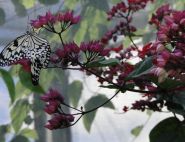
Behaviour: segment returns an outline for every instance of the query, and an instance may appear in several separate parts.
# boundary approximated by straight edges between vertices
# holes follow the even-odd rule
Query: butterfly
[[[39,77],[41,69],[47,67],[49,62],[51,51],[49,43],[47,40],[40,37],[39,36],[36,32],[32,32],[28,31],[26,33],[18,37],[11,42],[6,46],[5,47],[0,54],[0,66],[6,66],[14,64],[21,60],[25,59],[30,61],[31,65],[31,76],[33,85],[38,85],[39,81]]]

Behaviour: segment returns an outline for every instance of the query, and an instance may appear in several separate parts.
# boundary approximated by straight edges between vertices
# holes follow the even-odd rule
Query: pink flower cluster
[[[54,117],[47,122],[49,123],[45,125],[45,127],[51,130],[56,129],[68,127],[70,126],[70,122],[73,122],[74,120],[74,116],[69,114],[56,114],[53,116]]]
[[[155,0],[128,0],[128,4],[130,9],[135,12],[136,11],[141,10],[139,9],[144,9],[149,1],[153,2]]]
[[[153,100],[155,101],[143,100],[138,100],[140,101],[135,101],[137,102],[133,103],[131,109],[145,111],[147,109],[149,109],[155,111],[161,111],[162,108],[164,104],[165,103],[161,100],[162,101],[158,100],[160,101]]]
[[[115,42],[117,41],[117,37],[120,35],[128,35],[129,32],[132,33],[136,31],[136,28],[134,26],[130,25],[124,21],[120,21],[120,23],[116,25],[113,29],[109,31],[102,37],[101,41],[103,44],[107,44],[109,40],[113,39],[114,43]]]
[[[108,20],[110,20],[114,17],[122,17],[126,16],[127,13],[131,11],[135,12],[141,9],[144,9],[146,5],[149,1],[153,2],[153,0],[127,0],[127,4],[124,2],[123,1],[119,3],[116,4],[118,5],[113,6],[111,10],[107,12],[108,16]]]
[[[82,42],[79,47],[75,42],[73,42],[64,44],[63,48],[58,48],[55,53],[55,55],[51,57],[51,61],[54,63],[61,62],[62,60],[62,65],[69,65],[69,64],[73,65],[77,65],[80,61],[81,57],[82,59],[82,54],[80,53],[84,53],[86,55],[86,59],[89,61],[95,60],[94,59],[98,56],[106,56],[109,52],[109,50],[104,49],[100,43],[101,42],[95,41],[92,41],[85,43],[86,42]]]
[[[40,28],[45,28],[50,31],[55,32],[57,31],[54,28],[54,24],[59,22],[60,24],[61,22],[61,29],[60,33],[61,32],[65,30],[69,27],[74,24],[77,24],[79,22],[80,18],[80,16],[74,16],[73,12],[72,11],[68,11],[64,13],[60,12],[56,13],[58,14],[51,14],[51,12],[47,12],[44,16],[39,16],[36,20],[32,20],[31,23],[32,26],[37,29]]]
[[[67,127],[71,124],[69,123],[74,121],[74,119],[73,115],[69,114],[65,114],[62,110],[61,106],[64,102],[64,97],[56,90],[50,89],[49,92],[42,96],[41,95],[41,100],[47,103],[44,109],[44,111],[50,115],[52,115],[52,119],[48,121],[48,123],[44,126],[47,128],[51,130],[56,129]]]
[[[156,15],[153,15],[152,19],[149,21],[154,24],[158,27],[157,35],[157,39],[159,39],[152,45],[150,50],[148,53],[152,55],[156,55],[154,59],[154,64],[158,67],[163,68],[168,71],[169,76],[174,74],[174,72],[178,70],[182,73],[185,72],[185,63],[184,65],[185,59],[185,31],[185,11],[179,11],[171,10],[169,6],[170,5],[164,5],[157,10]]]
[[[170,5],[169,4],[165,4],[167,5],[164,5],[158,8],[156,12],[156,14],[153,14],[149,22],[150,24],[154,24],[158,27],[163,19],[165,15],[166,16],[171,14],[170,13],[172,12],[172,9],[170,9]]]

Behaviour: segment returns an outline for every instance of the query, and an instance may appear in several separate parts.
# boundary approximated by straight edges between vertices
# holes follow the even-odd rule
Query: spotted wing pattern
[[[25,34],[26,35],[23,35],[17,38],[13,41],[8,44],[2,51],[0,54],[0,66],[3,66],[10,65],[17,62],[19,60],[25,58],[25,54],[23,49],[27,48],[26,46],[26,42],[29,38],[29,35]]]
[[[38,85],[40,72],[42,68],[47,67],[47,65],[48,65],[51,52],[49,43],[48,42],[48,41],[40,37],[35,33],[33,33],[27,32],[27,33],[17,38],[13,41],[8,44],[3,50],[0,54],[0,66],[4,66],[13,64],[17,62],[22,59],[29,59],[31,63],[31,73],[32,81],[33,85]]]

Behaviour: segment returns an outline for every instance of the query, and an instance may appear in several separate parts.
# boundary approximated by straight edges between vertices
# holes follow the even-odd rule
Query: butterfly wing
[[[41,38],[35,34],[32,36],[32,40],[34,44],[33,49],[31,49],[31,59],[39,59],[40,63],[41,63],[42,67],[47,67],[47,66],[49,62],[51,51],[50,46],[47,40],[46,40],[42,38]]]
[[[48,41],[44,39],[39,37],[36,35],[32,35],[31,38],[32,43],[33,41],[33,46],[30,47],[30,52],[27,53],[27,56],[30,58],[31,62],[31,73],[32,81],[33,85],[38,85],[40,72],[42,68],[47,67],[47,66],[49,62],[51,52],[50,47]]]
[[[38,85],[39,80],[40,70],[48,65],[51,53],[50,46],[47,40],[44,39],[39,37],[36,33],[32,33],[28,32],[26,34],[21,36],[17,38],[13,41],[8,44],[3,50],[0,54],[0,66],[10,65],[15,63],[22,59],[29,59],[31,63],[31,72],[32,82],[34,85]]]
[[[40,72],[42,67],[42,65],[38,59],[36,60],[35,61],[31,63],[31,76],[33,85],[38,85],[39,81]]]
[[[11,64],[15,63],[19,60],[25,58],[25,54],[28,42],[28,40],[30,36],[28,34],[24,34],[26,35],[23,35],[17,38],[13,41],[8,44],[2,51],[0,54],[0,66],[10,65]]]

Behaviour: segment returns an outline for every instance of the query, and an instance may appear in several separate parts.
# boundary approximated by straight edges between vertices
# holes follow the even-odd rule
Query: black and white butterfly
[[[48,41],[38,36],[39,35],[35,32],[30,32],[28,31],[23,35],[19,37],[18,37],[7,45],[2,51],[0,54],[0,66],[4,66],[13,64],[23,59],[28,59],[31,63],[31,73],[32,81],[33,85],[38,85],[40,72],[42,68],[44,68],[48,66],[49,61],[51,52],[49,43],[48,42]]]

